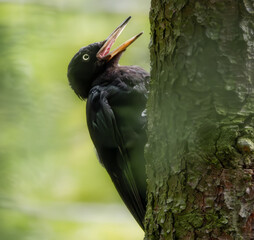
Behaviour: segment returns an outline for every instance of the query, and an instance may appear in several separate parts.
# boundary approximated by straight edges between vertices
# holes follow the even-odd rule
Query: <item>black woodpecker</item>
[[[119,25],[107,39],[101,42],[97,42],[81,48],[74,56],[70,62],[68,68],[68,77],[70,85],[79,98],[88,100],[86,105],[87,123],[91,138],[97,151],[100,162],[105,167],[122,199],[140,226],[144,229],[143,222],[146,210],[146,181],[144,151],[144,146],[147,140],[146,131],[146,117],[145,110],[147,99],[147,86],[150,78],[148,72],[137,66],[120,66],[118,63],[121,56],[128,46],[134,42],[142,33],[142,32],[125,42],[113,51],[110,50],[112,46],[127,24],[131,17],[129,17],[120,25]]]

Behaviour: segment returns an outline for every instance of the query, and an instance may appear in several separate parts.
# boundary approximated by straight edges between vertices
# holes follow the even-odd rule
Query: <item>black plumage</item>
[[[87,105],[86,109],[87,119],[87,123],[91,138],[96,148],[100,161],[106,169],[110,176],[115,186],[124,202],[141,227],[144,228],[143,222],[146,209],[146,176],[145,171],[144,148],[147,139],[146,134],[146,117],[145,110],[147,98],[147,86],[149,79],[149,74],[141,68],[136,66],[119,66],[118,62],[124,50],[142,34],[139,34],[127,41],[114,51],[110,52],[111,47],[126,25],[130,18],[129,16],[105,41],[92,44],[86,47],[81,48],[71,61],[68,67],[68,76],[71,87],[80,98],[87,99]]]

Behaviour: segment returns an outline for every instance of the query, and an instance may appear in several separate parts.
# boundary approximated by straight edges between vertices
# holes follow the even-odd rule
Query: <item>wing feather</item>
[[[130,144],[130,135],[129,131],[135,132],[136,127],[139,131],[141,126],[132,127],[138,123],[130,124],[118,120],[121,119],[121,114],[117,109],[116,101],[114,101],[114,97],[119,91],[113,88],[111,89],[100,87],[94,87],[90,93],[87,102],[87,122],[91,137],[97,150],[99,158],[102,163],[108,172],[115,186],[123,200],[141,227],[144,228],[143,224],[144,214],[145,216],[146,199],[145,195],[146,183],[141,181],[145,181],[144,159],[142,145],[141,143],[141,149],[138,150],[134,148],[140,148],[140,145]],[[136,169],[135,165],[140,166],[141,164],[141,169]],[[140,164],[136,164],[135,161],[140,161]],[[108,100],[112,100],[110,105]],[[134,122],[130,118],[130,122]],[[126,94],[130,94],[127,91]],[[123,92],[122,95],[124,97]]]

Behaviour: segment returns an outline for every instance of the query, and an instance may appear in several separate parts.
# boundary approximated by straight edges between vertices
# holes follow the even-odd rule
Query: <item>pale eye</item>
[[[88,54],[84,54],[82,58],[83,58],[84,61],[88,61],[90,57]]]

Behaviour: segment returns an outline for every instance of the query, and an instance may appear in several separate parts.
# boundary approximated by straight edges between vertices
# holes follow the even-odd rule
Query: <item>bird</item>
[[[79,98],[86,101],[86,108],[87,124],[91,138],[96,149],[99,160],[109,174],[114,185],[123,201],[142,229],[144,230],[144,220],[147,202],[146,193],[147,188],[145,167],[144,148],[147,141],[146,127],[147,128],[146,106],[148,94],[148,86],[150,77],[148,72],[137,66],[123,66],[119,65],[119,61],[122,54],[133,42],[141,36],[143,32],[138,34],[126,41],[113,51],[110,49],[128,23],[131,17],[129,17],[118,26],[109,36],[106,40],[94,43],[80,49],[71,60],[68,66],[67,75],[69,84]]]

